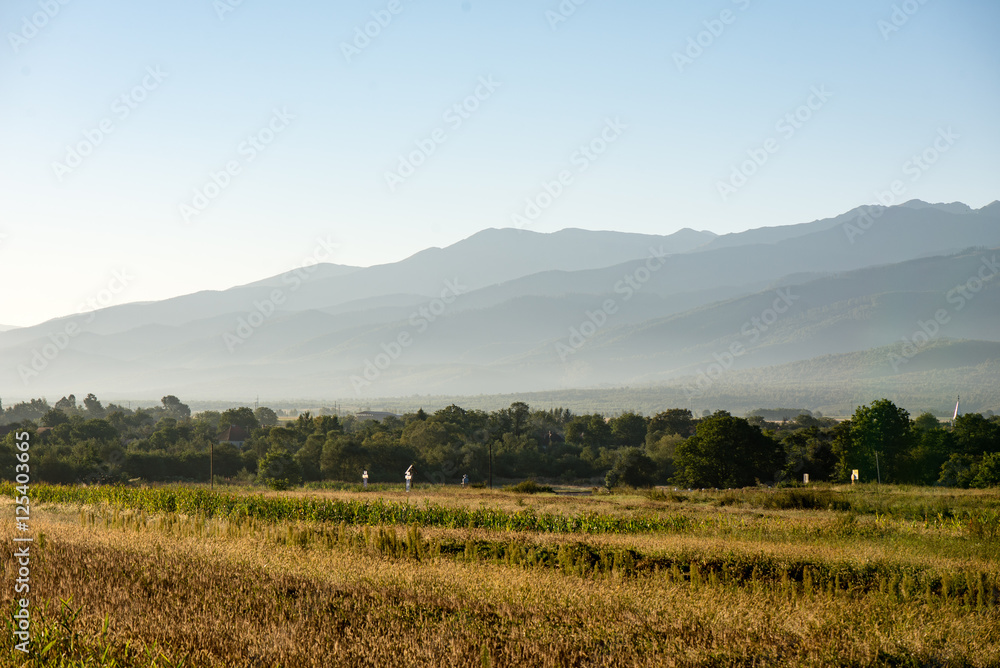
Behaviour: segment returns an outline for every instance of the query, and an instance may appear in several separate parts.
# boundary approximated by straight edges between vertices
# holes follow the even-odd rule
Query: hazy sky
[[[238,0],[103,1],[99,0],[8,0],[0,9],[5,43],[0,48],[0,324],[23,325],[78,311],[82,304],[158,299],[203,289],[221,289],[285,271],[311,258],[358,266],[397,261],[425,247],[449,245],[484,228],[516,226],[548,233],[568,226],[666,234],[687,226],[721,233],[828,217],[871,202],[897,178],[905,184],[904,199],[965,202],[977,208],[1000,197],[1000,4],[992,0],[906,0],[656,2],[644,0],[390,0],[346,2]]]

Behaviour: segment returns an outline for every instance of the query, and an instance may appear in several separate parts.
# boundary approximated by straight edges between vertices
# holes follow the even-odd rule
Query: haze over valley
[[[794,405],[833,413],[850,411],[857,403],[877,394],[941,414],[960,392],[974,410],[1000,409],[995,380],[1000,369],[1000,292],[997,287],[1000,210],[998,201],[974,211],[961,203],[937,204],[911,201],[901,205],[860,207],[833,218],[722,235],[686,228],[667,236],[567,229],[548,234],[518,229],[487,229],[450,246],[427,249],[398,262],[364,268],[317,262],[326,242],[317,238],[315,256],[283,273],[224,291],[204,291],[160,301],[115,305],[0,333],[0,371],[21,398],[63,395],[71,391],[146,401],[171,393],[190,400],[246,402],[258,394],[269,400],[406,406],[425,401],[412,395],[468,396],[537,393],[536,402],[567,403],[570,390],[591,390],[592,409],[622,407],[609,388],[633,397],[631,405],[749,410],[763,405]]]

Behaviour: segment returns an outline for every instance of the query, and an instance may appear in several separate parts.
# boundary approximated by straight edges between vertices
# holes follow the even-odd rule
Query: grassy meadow
[[[33,486],[32,654],[15,651],[11,632],[4,633],[3,663],[31,666],[749,666],[802,665],[1000,666],[1000,490],[955,490],[865,485],[691,492],[668,489],[594,496],[430,487],[407,493],[394,488],[273,492],[196,487],[67,487]],[[13,487],[0,484],[8,511],[13,515]],[[13,582],[17,567],[5,559],[5,582]],[[13,522],[4,522],[4,540],[13,545]]]

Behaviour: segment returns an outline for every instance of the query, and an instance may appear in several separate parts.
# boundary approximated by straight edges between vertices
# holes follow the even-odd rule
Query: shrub
[[[258,462],[258,482],[265,484],[275,490],[284,490],[302,483],[302,479],[300,466],[294,457],[286,450],[280,448],[271,451]]]
[[[655,475],[656,465],[648,455],[640,448],[622,448],[614,467],[607,474],[605,480],[606,487],[610,489],[622,485],[638,488],[652,487],[655,483]]]
[[[554,493],[554,488],[546,485],[541,485],[531,478],[515,485],[507,486],[503,488],[503,491],[531,494],[540,493]]]

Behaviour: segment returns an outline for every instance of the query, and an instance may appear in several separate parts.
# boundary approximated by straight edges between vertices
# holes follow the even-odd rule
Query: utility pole
[[[878,452],[876,451],[875,453],[877,470],[878,482],[880,484],[881,484],[880,477],[880,472],[878,456]]]
[[[492,486],[493,479],[493,454],[492,439],[489,445],[489,487],[492,491],[493,485]]]
[[[210,442],[210,490],[214,491],[214,438]]]

